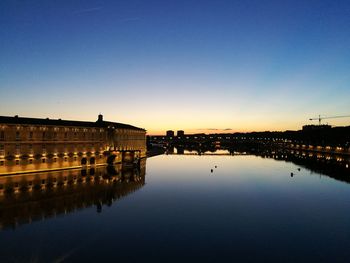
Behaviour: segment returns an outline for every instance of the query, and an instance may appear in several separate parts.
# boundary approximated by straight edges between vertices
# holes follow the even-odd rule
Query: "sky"
[[[149,134],[163,134],[167,129],[177,130],[181,129],[188,133],[207,132],[226,132],[300,129],[303,124],[318,123],[309,121],[310,117],[344,115],[350,115],[350,1],[294,0],[241,0],[217,0],[99,1],[56,1],[2,0],[0,4],[0,115],[96,121],[99,113],[107,120],[130,124],[147,129]],[[323,120],[331,125],[350,125],[350,118]]]

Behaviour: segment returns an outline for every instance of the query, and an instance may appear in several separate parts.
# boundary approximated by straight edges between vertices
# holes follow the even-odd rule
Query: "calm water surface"
[[[146,175],[142,185],[108,204],[88,205],[73,212],[61,213],[55,217],[26,223],[14,228],[6,228],[0,231],[0,242],[1,262],[71,262],[84,261],[91,262],[108,260],[112,261],[137,262],[159,261],[168,262],[190,261],[217,262],[350,262],[350,184],[315,173],[291,163],[253,156],[199,156],[163,155],[147,159]]]

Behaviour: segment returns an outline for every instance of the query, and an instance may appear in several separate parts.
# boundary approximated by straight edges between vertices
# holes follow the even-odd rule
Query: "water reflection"
[[[205,151],[201,150],[180,148],[170,151],[166,154],[189,155],[205,155],[218,156],[229,155],[233,156],[242,155],[252,155],[264,158],[269,158],[278,161],[290,162],[302,167],[314,173],[317,173],[322,175],[326,175],[340,181],[350,183],[350,155],[340,155],[334,154],[292,150],[286,149],[253,149],[249,148],[225,149],[214,149]]]
[[[307,160],[312,158],[301,153],[294,157],[275,151],[261,152],[236,149],[233,153],[217,151],[218,155],[201,156],[161,155],[147,160],[147,185],[144,186],[144,170],[128,170],[123,173],[119,167],[101,170],[81,170],[79,174],[61,175],[68,182],[56,186],[47,182],[54,177],[53,173],[34,180],[37,186],[22,192],[17,187],[22,187],[19,181],[12,181],[13,187],[3,192],[1,223],[11,228],[38,219],[46,219],[74,211],[81,210],[61,217],[19,227],[14,231],[2,231],[0,237],[2,262],[52,262],[63,261],[72,262],[111,261],[134,262],[179,262],[184,261],[219,262],[348,262],[350,255],[348,248],[350,244],[350,213],[350,189],[348,185],[325,176],[320,180],[318,172],[311,176],[302,164],[295,165],[291,162],[305,162],[305,167],[312,169]],[[114,201],[141,187],[143,189],[118,202]],[[78,182],[89,177],[95,181]],[[315,161],[319,163],[331,161],[326,159]],[[295,173],[294,178],[289,177],[291,172]],[[43,187],[40,180],[46,180]]]
[[[272,150],[266,150],[262,152],[253,151],[249,153],[266,158],[272,158],[278,161],[290,162],[302,167],[312,172],[313,173],[317,173],[321,175],[325,175],[340,181],[350,183],[350,166],[349,168],[350,161],[348,155],[347,157],[336,155],[315,153],[305,152],[303,151],[285,150],[276,151]]]
[[[100,167],[78,170],[65,170],[47,173],[26,174],[0,177],[0,229],[13,228],[39,220],[47,219],[93,206],[95,206],[98,213],[101,213],[104,205],[110,206],[119,199],[139,189],[145,185],[145,179],[146,161],[144,158],[138,167],[130,167],[126,168],[121,165]]]

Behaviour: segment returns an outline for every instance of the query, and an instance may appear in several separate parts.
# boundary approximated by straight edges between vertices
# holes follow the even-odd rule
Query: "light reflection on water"
[[[127,261],[192,261],[215,262],[221,261],[256,262],[308,262],[312,261],[337,262],[348,262],[350,239],[350,185],[346,183],[310,170],[304,165],[253,156],[205,156],[163,155],[148,159],[145,181],[138,190],[126,195],[111,205],[103,207],[102,213],[97,213],[94,205],[70,213],[23,225],[13,230],[0,231],[1,253],[4,262],[31,261],[47,262],[56,260],[79,261],[114,260]]]

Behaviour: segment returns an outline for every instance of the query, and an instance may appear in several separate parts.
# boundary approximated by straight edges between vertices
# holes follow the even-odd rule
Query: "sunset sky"
[[[295,0],[257,1],[160,0],[156,1],[31,1],[1,0],[0,5],[0,115],[85,120],[95,121],[100,112],[110,121],[127,123],[147,129],[150,134],[164,133],[168,129],[183,129],[188,132],[250,131],[300,129],[302,125],[312,123],[308,119],[320,115],[329,116],[350,114],[350,1]],[[350,118],[324,120],[333,125],[350,125]]]

